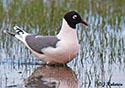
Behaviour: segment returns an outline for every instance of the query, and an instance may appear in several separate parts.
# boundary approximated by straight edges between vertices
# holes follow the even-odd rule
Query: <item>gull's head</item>
[[[75,29],[76,28],[76,24],[81,23],[87,26],[89,25],[84,21],[83,21],[81,17],[78,13],[74,11],[71,11],[67,13],[64,15],[64,18],[67,22],[70,27]]]

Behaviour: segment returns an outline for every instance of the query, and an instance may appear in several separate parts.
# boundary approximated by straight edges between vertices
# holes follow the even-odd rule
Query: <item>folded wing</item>
[[[44,54],[42,51],[43,48],[51,47],[56,48],[56,45],[58,41],[61,41],[55,36],[43,36],[37,35],[31,34],[33,35],[27,35],[26,38],[26,42],[31,49],[41,54]]]

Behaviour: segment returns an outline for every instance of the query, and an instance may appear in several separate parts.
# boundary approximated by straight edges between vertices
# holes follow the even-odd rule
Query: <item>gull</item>
[[[9,32],[8,30],[4,30],[4,33],[8,34],[16,38],[24,43],[29,50],[33,53],[36,58],[37,59],[42,61],[46,63],[47,64],[65,64],[69,62],[75,58],[78,52],[79,46],[77,35],[76,26],[76,24],[81,23],[87,26],[89,25],[84,21],[82,19],[80,15],[75,11],[70,11],[64,15],[62,22],[61,30],[60,31],[57,35],[53,36],[45,36],[34,34],[28,33],[24,31],[24,30],[17,26],[14,26],[14,29],[16,33]]]

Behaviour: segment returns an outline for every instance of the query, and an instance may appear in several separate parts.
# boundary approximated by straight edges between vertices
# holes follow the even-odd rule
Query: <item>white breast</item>
[[[78,42],[76,29],[74,29],[70,27],[69,26],[65,20],[64,18],[63,21],[63,22],[61,30],[57,36],[57,38],[61,39],[60,40],[57,45],[57,48],[53,48],[49,47],[49,48],[43,50],[43,52],[44,52],[55,59],[55,61],[59,62],[60,63],[65,63],[71,61],[76,55],[77,54],[79,45]]]

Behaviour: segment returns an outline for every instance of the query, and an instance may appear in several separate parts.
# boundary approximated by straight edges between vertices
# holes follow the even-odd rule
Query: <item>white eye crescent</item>
[[[77,15],[73,15],[73,17],[71,18],[76,19],[77,17]]]

